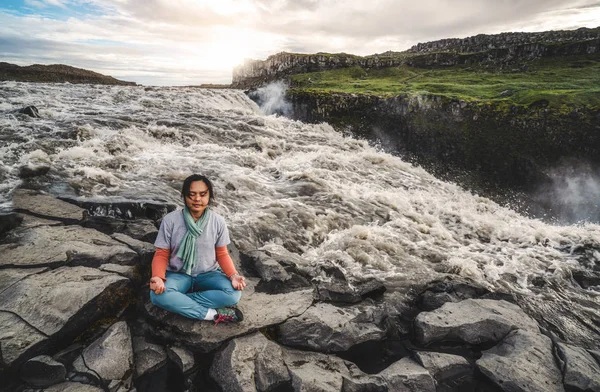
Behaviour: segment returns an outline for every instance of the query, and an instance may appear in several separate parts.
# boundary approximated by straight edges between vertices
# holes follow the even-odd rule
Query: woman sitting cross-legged
[[[185,203],[184,209],[171,212],[163,218],[155,244],[157,249],[152,262],[152,277],[150,281],[150,298],[153,304],[171,312],[177,313],[192,319],[203,320],[214,320],[216,324],[220,322],[238,322],[243,320],[242,312],[232,306],[237,304],[246,285],[244,277],[238,274],[227,250],[227,246],[230,242],[229,233],[223,218],[212,211],[210,207],[214,197],[212,183],[206,177],[195,174],[185,179],[181,192]]]

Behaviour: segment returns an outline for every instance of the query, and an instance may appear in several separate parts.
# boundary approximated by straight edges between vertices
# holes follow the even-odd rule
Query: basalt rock
[[[367,305],[344,308],[325,303],[316,303],[301,315],[287,320],[277,328],[280,342],[285,345],[328,353],[346,351],[358,344],[370,341],[376,341],[384,339],[387,334],[376,325],[381,322],[380,316],[373,305]]]
[[[205,352],[212,351],[225,341],[233,337],[249,333],[272,325],[279,324],[291,317],[301,315],[313,302],[313,289],[306,289],[283,294],[268,294],[254,291],[259,280],[252,278],[246,278],[247,286],[244,290],[240,301],[237,306],[244,312],[244,322],[216,326],[209,322],[200,322],[186,318],[182,316],[170,313],[153,305],[148,302],[145,307],[150,322],[153,326],[153,333],[166,341],[184,346],[191,350]]]
[[[434,380],[428,370],[409,358],[402,358],[378,374],[387,382],[389,391],[432,392],[436,391]]]
[[[41,218],[51,220],[55,220],[70,224],[77,224],[83,220],[83,209],[72,204],[62,201],[51,196],[34,190],[22,189],[18,189],[13,194],[13,207],[15,211]]]
[[[36,106],[28,106],[19,110],[18,113],[24,114],[34,118],[40,118],[39,112]]]
[[[182,373],[186,373],[194,367],[195,363],[194,356],[192,352],[183,347],[177,346],[169,346],[166,348],[169,359],[180,369]]]
[[[552,352],[552,343],[549,338],[538,333],[522,330],[514,330],[505,339],[492,349],[483,352],[482,356],[476,363],[480,371],[504,391],[553,392],[564,392],[561,373],[556,364]]]
[[[45,175],[51,170],[51,166],[47,164],[36,164],[28,163],[28,164],[21,166],[18,173],[19,178],[23,179],[27,179]]]
[[[6,214],[0,214],[0,237],[17,227],[22,223],[23,217],[17,214],[13,213]]]
[[[144,337],[137,336],[133,338],[133,350],[135,361],[135,370],[134,374],[136,378],[143,376],[148,373],[156,372],[160,368],[166,365],[168,356],[164,346],[148,342]]]
[[[26,383],[35,387],[47,387],[64,381],[66,376],[66,369],[64,365],[54,360],[53,358],[46,355],[43,355],[32,358],[23,364],[20,369],[20,376]]]
[[[483,299],[470,299],[455,303],[447,303],[440,308],[431,312],[421,312],[415,320],[415,331],[419,342],[425,345],[441,341],[460,342],[475,345],[495,343],[501,340],[513,329],[521,329],[536,332],[540,332],[537,322],[526,314],[516,305],[502,300],[498,301]]]
[[[446,391],[455,390],[468,389],[473,379],[473,368],[463,356],[441,353],[420,351],[415,354],[416,359],[423,367],[427,369],[434,378],[436,382],[438,390]]]
[[[120,276],[84,267],[61,267],[61,268],[43,273],[30,275],[16,282],[0,293],[0,345],[4,366],[11,366],[33,356],[54,340],[60,340],[73,337],[99,318],[125,307],[128,296],[128,287],[129,280]]]
[[[562,343],[558,343],[556,347],[558,355],[561,361],[564,385],[568,390],[579,391],[583,391],[600,392],[600,366],[589,352],[583,348]]]

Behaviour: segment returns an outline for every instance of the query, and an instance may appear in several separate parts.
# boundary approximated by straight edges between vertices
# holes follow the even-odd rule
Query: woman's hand
[[[233,274],[230,278],[233,288],[237,290],[243,290],[246,286],[245,278],[242,276],[238,274]]]
[[[150,279],[150,289],[155,292],[154,293],[158,295],[163,293],[165,290],[165,286],[163,280],[159,277],[155,276]]]

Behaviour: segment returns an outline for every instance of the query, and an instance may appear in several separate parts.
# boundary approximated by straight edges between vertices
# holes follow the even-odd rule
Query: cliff
[[[53,83],[62,83],[67,82],[77,84],[127,85],[135,86],[137,84],[133,82],[122,81],[115,78],[91,71],[60,64],[50,65],[44,65],[36,64],[22,67],[4,62],[0,62],[0,81],[15,81],[30,82]]]
[[[584,28],[572,31],[553,31],[537,33],[505,33],[494,35],[479,35],[462,39],[448,39],[419,44],[404,52],[388,52],[363,57],[344,53],[336,54],[322,53],[312,54],[280,53],[270,56],[265,60],[247,60],[241,65],[234,68],[231,87],[245,89],[256,88],[271,81],[285,79],[291,75],[324,71],[358,66],[367,70],[401,66],[405,65],[419,67],[470,65],[476,64],[498,69],[520,65],[525,61],[539,58],[557,56],[567,56],[598,53],[600,49],[600,28],[590,29]]]

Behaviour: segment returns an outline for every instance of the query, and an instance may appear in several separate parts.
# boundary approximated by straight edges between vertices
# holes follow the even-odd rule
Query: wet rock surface
[[[318,266],[308,266],[299,256],[273,243],[253,254],[238,250],[233,243],[229,248],[237,267],[247,278],[248,285],[238,305],[246,319],[238,325],[189,320],[156,307],[149,302],[147,281],[154,249],[152,242],[158,222],[169,206],[107,205],[65,202],[34,190],[17,190],[15,224],[4,226],[5,233],[0,239],[0,376],[7,379],[6,390],[85,391],[108,391],[115,392],[163,390],[176,391],[402,391],[597,390],[599,353],[593,339],[580,339],[561,325],[548,323],[561,315],[539,316],[526,305],[535,298],[516,297],[519,305],[498,299],[504,297],[454,275],[416,283],[407,291],[388,290],[381,280],[349,278],[341,267],[326,262]],[[582,287],[596,283],[590,273],[574,276]],[[89,215],[97,211],[112,213],[107,216]]]

